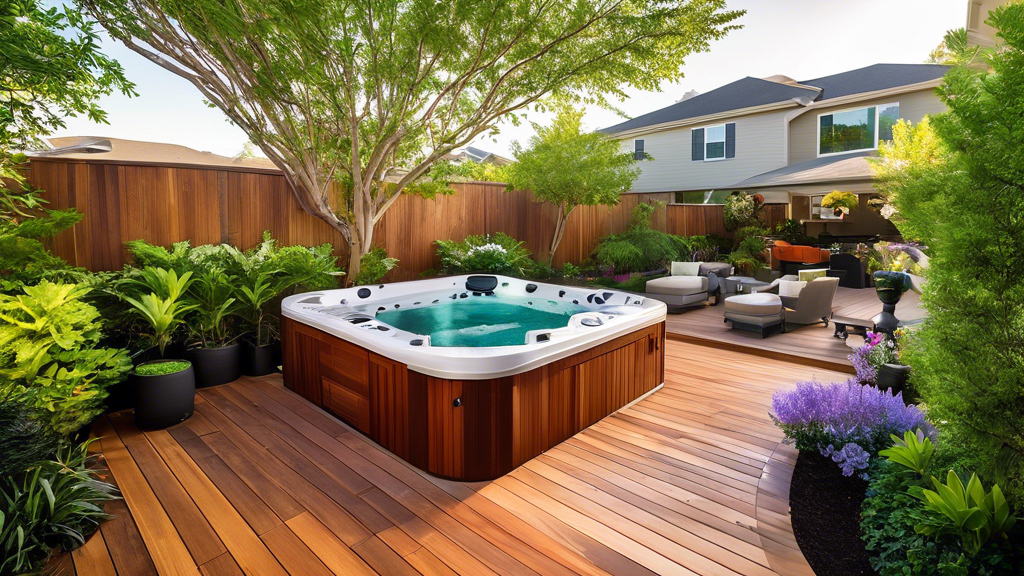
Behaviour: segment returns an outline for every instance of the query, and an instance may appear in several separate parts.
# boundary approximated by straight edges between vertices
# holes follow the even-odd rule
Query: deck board
[[[852,336],[846,341],[833,337],[835,326],[818,324],[805,326],[789,325],[786,333],[776,333],[762,339],[757,333],[732,329],[724,320],[724,305],[710,305],[685,310],[677,314],[669,314],[666,324],[667,337],[694,342],[711,342],[731,349],[825,367],[834,370],[853,371],[847,357],[852,351],[851,347],[860,345],[863,340],[858,336]],[[881,304],[873,288],[859,289],[839,287],[833,303],[833,314],[867,320],[881,312]],[[908,291],[897,306],[896,315],[900,320],[910,323],[920,321],[927,314],[920,304],[920,296]]]
[[[840,380],[846,375],[818,367],[672,340],[666,344],[666,385],[650,397],[605,419],[493,482],[459,483],[428,476],[282,387],[280,377],[244,378],[232,384],[198,391],[197,417],[167,431],[139,432],[126,412],[99,419],[95,428],[108,464],[127,499],[107,506],[120,516],[63,565],[76,567],[78,574],[184,573],[221,574],[543,574],[680,574],[811,575],[792,535],[788,514],[788,487],[796,455],[767,415],[773,392],[805,379]],[[210,538],[198,562],[187,544],[205,530]]]

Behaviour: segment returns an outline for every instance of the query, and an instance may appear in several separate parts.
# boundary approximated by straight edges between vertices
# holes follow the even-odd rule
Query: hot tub
[[[560,286],[500,276],[470,275],[292,295],[282,303],[282,336],[285,386],[337,416],[413,465],[439,476],[461,480],[483,480],[496,478],[609,414],[655,390],[664,382],[664,303],[615,290]]]

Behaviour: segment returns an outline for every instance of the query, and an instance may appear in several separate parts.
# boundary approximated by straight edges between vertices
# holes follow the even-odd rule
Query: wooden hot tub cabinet
[[[338,417],[406,461],[437,476],[464,481],[495,479],[656,388],[664,379],[664,321],[521,374],[484,380],[451,380],[424,375],[380,355],[299,322],[282,317],[283,368],[285,386]]]

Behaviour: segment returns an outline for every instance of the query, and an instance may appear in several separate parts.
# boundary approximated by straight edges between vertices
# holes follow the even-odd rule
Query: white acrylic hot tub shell
[[[475,295],[466,288],[466,280],[470,275],[305,293],[286,298],[282,303],[283,316],[318,329],[405,365],[410,369],[427,375],[448,379],[485,379],[519,374],[665,320],[667,307],[662,302],[630,293],[601,288],[569,287],[498,276],[495,296]],[[407,309],[446,302],[453,294],[457,298],[500,298],[504,295],[571,303],[575,300],[589,311],[573,316],[566,328],[535,331],[549,335],[551,341],[512,346],[488,347],[430,347],[428,338],[396,329],[375,320],[354,324],[343,318],[354,315],[375,316],[379,308],[394,309],[395,304]],[[603,325],[595,327],[585,326],[580,321],[586,316],[599,318]],[[424,340],[423,345],[413,346],[413,340]],[[533,292],[527,292],[527,286],[537,286]],[[382,324],[388,331],[377,329]]]

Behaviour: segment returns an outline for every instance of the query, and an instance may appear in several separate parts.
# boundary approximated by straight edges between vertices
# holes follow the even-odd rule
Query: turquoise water
[[[493,297],[480,296],[461,299],[419,308],[391,310],[379,312],[375,317],[380,321],[402,330],[431,337],[431,345],[442,347],[474,347],[524,345],[527,331],[538,329],[551,329],[565,327],[572,315],[587,310],[581,306],[544,299]]]

